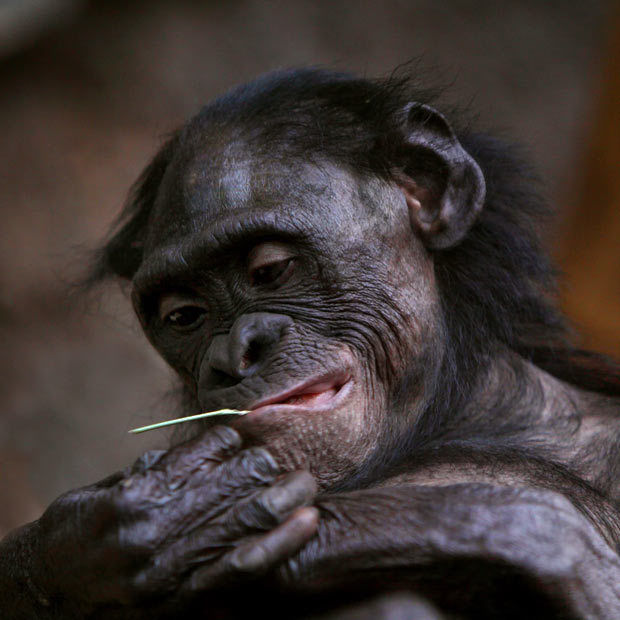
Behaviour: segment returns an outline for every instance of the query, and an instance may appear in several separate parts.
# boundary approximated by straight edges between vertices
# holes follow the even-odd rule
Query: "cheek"
[[[431,339],[439,324],[440,310],[440,302],[436,282],[432,257],[426,251],[417,239],[408,239],[406,244],[401,244],[401,251],[392,256],[388,264],[388,276],[391,288],[391,298],[405,322],[402,333],[403,343],[409,352],[414,354],[423,347],[423,343]]]
[[[187,338],[183,341],[170,343],[152,342],[159,353],[165,361],[182,379],[185,385],[195,391],[199,376],[201,362],[205,359],[206,355],[208,341],[199,336],[195,338]]]

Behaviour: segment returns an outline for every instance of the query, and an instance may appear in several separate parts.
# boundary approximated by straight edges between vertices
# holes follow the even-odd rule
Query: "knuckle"
[[[303,503],[306,498],[298,493],[297,489],[284,486],[275,486],[268,489],[261,494],[258,501],[266,515],[278,520],[290,513],[293,509]]]
[[[241,452],[232,459],[224,464],[223,472],[228,476],[235,481],[238,486],[249,483],[256,484],[265,484],[271,482],[279,474],[279,469],[275,460],[265,448],[249,448]]]
[[[310,503],[316,494],[316,483],[311,475],[306,472],[294,472],[261,493],[256,500],[259,508],[259,512],[265,516],[265,520],[272,526],[276,524],[296,508]]]
[[[285,483],[294,490],[299,499],[300,503],[306,503],[312,500],[316,495],[318,491],[317,482],[310,472],[306,471],[298,471],[292,473],[285,479]]]
[[[289,503],[288,499],[288,495],[284,489],[278,488],[269,488],[258,497],[256,515],[259,522],[266,528],[272,527],[276,525],[286,511]]]
[[[167,450],[149,450],[136,459],[130,471],[133,473],[140,473],[145,472],[155,465],[167,454]]]
[[[249,547],[245,547],[239,548],[232,552],[228,560],[229,569],[234,572],[243,574],[258,571],[267,565],[267,553],[261,544],[254,544]]]
[[[123,520],[129,519],[130,515],[134,515],[140,512],[136,494],[137,489],[132,478],[127,478],[114,488],[107,503],[111,511]]]
[[[219,425],[210,430],[208,434],[208,439],[213,442],[214,447],[227,449],[231,450],[235,450],[240,448],[242,444],[242,439],[238,432],[228,426]]]
[[[289,494],[286,489],[275,487],[270,487],[265,489],[256,491],[249,496],[246,500],[234,506],[228,516],[229,523],[235,524],[235,528],[247,534],[269,531],[279,525],[283,520],[294,508],[291,504]]]
[[[128,528],[123,530],[123,545],[128,548],[131,548],[136,554],[148,556],[157,550],[161,543],[161,536],[159,528],[156,524],[151,521],[141,521]]]
[[[244,454],[246,458],[246,466],[251,473],[255,473],[259,475],[264,474],[276,474],[279,470],[277,463],[272,455],[266,448],[259,447],[246,450]]]

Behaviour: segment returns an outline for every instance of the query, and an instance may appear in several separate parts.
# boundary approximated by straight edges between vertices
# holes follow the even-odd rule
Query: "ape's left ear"
[[[485,194],[485,184],[484,177],[477,163],[463,148],[443,115],[427,105],[412,103],[405,108],[405,140],[403,157],[397,180],[405,194],[412,224],[428,247],[432,249],[443,249],[453,246],[463,239],[483,206]]]

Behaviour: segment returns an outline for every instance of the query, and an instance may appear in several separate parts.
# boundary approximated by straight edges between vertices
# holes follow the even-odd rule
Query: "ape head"
[[[523,171],[492,140],[456,135],[448,123],[406,79],[367,80],[315,69],[275,73],[238,88],[207,106],[169,139],[138,181],[115,231],[98,256],[95,278],[114,276],[131,280],[133,304],[150,341],[182,379],[192,405],[190,413],[226,407],[253,410],[233,423],[249,443],[266,443],[286,468],[310,468],[324,488],[349,486],[379,468],[396,462],[417,445],[444,431],[474,387],[486,360],[499,348],[527,349],[526,334],[534,326],[552,327],[558,320],[538,294],[547,277],[546,263],[540,259],[531,219],[538,207],[523,191]]]

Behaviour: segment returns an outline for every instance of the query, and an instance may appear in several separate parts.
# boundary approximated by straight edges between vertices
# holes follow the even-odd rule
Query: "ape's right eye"
[[[173,311],[165,317],[165,323],[176,328],[187,328],[197,326],[198,322],[201,321],[206,313],[204,309],[197,306],[184,306]]]
[[[159,319],[164,325],[180,331],[190,330],[196,328],[203,322],[207,315],[207,307],[202,303],[194,299],[190,299],[177,295],[170,295],[163,297],[159,304]]]

